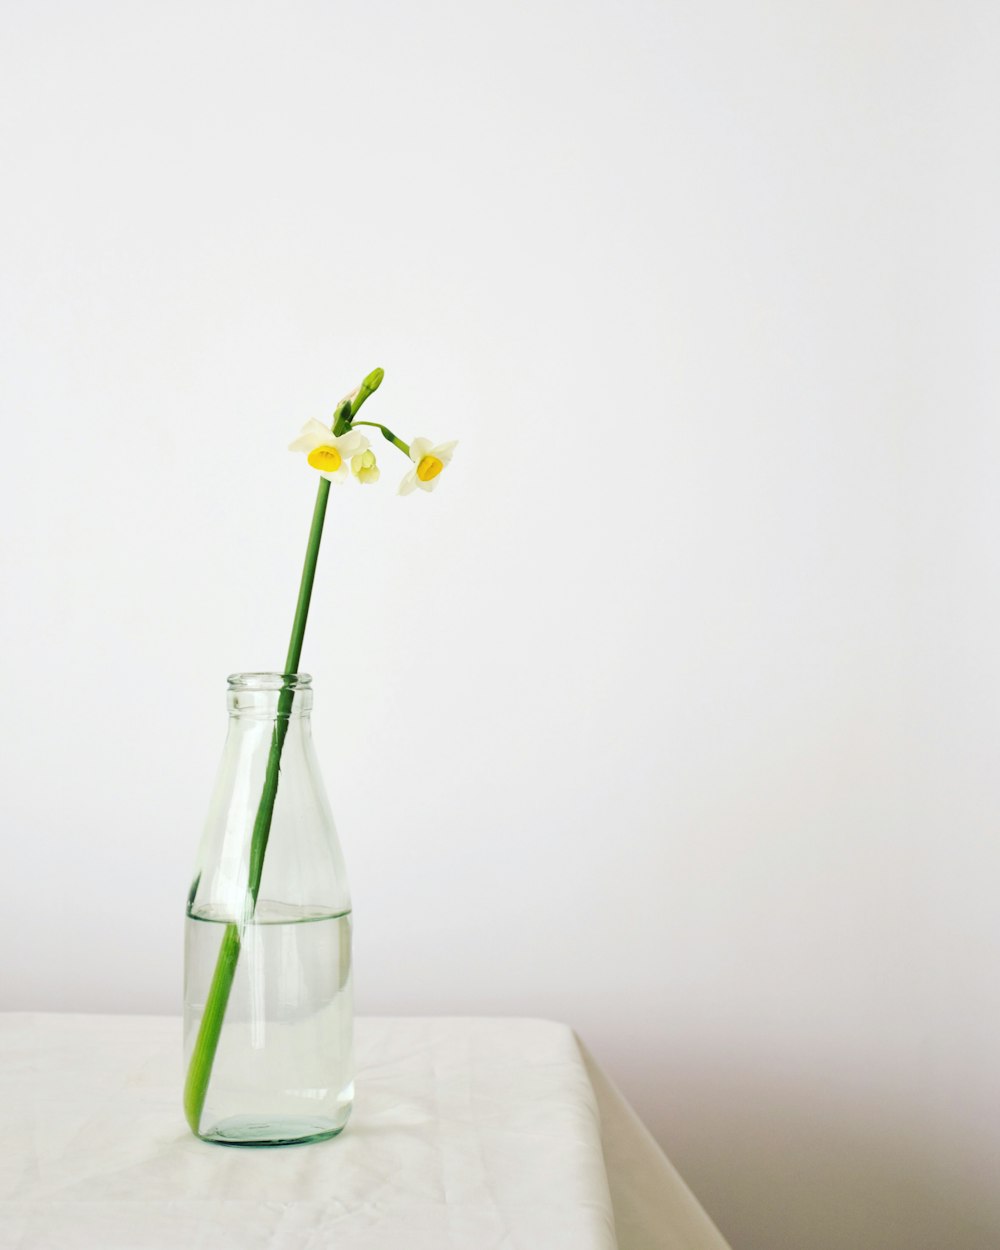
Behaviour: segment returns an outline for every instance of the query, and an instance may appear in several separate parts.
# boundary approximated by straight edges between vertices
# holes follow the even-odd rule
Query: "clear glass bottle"
[[[305,674],[243,673],[229,677],[229,730],[187,907],[185,955],[185,1107],[191,1129],[202,1139],[225,1144],[272,1145],[318,1140],[337,1135],[347,1123],[353,1100],[353,1024],[351,962],[351,906],[343,860],[310,737],[311,678]],[[273,812],[262,817],[262,798],[272,784]]]

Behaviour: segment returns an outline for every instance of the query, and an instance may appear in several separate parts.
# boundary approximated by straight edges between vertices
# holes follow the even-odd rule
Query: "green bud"
[[[352,413],[352,401],[349,398],[342,400],[335,412],[332,430],[335,436],[340,436],[347,432],[350,427],[350,420]]]
[[[363,403],[379,386],[384,376],[384,369],[377,368],[367,375],[354,395],[351,406],[351,416],[356,415]]]

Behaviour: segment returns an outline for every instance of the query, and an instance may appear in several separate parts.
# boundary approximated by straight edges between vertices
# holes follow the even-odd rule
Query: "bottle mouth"
[[[230,691],[239,692],[277,692],[283,689],[299,690],[299,691],[311,689],[312,678],[310,674],[302,672],[287,674],[272,672],[242,672],[231,674],[227,680]]]

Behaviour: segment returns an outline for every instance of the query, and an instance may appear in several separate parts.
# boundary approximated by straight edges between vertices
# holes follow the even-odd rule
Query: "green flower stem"
[[[184,1114],[193,1133],[198,1134],[208,1086],[241,948],[241,931],[255,913],[279,782],[281,756],[294,697],[294,689],[286,680],[280,692],[262,791],[251,838],[247,899],[242,922],[226,924],[199,1029],[187,1071],[184,1094]],[[329,480],[321,478],[317,493],[284,672],[286,679],[298,671],[324,525],[330,486]],[[367,376],[353,399],[342,401],[335,415],[335,426],[349,420],[381,382],[383,371],[379,368]]]
[[[251,901],[251,915],[256,905],[279,780],[280,759],[288,727],[294,695],[292,687],[286,683],[280,691],[274,728],[262,794],[255,821],[251,841],[248,890]],[[319,483],[284,673],[286,678],[297,673],[311,598],[330,489],[330,481],[322,477]]]
[[[399,438],[390,430],[385,426],[377,422],[363,421],[352,421],[350,426],[368,426],[379,429],[382,433],[384,438],[402,451],[408,456],[410,455],[410,449],[409,445]]]
[[[281,757],[294,697],[294,688],[286,682],[280,691],[263,786],[251,836],[247,898],[243,924],[230,923],[226,926],[185,1082],[184,1107],[189,1126],[197,1135],[227,1005],[235,975],[241,946],[241,930],[253,915],[257,902],[278,787]],[[319,483],[284,673],[286,678],[297,673],[311,598],[331,483],[322,477]]]

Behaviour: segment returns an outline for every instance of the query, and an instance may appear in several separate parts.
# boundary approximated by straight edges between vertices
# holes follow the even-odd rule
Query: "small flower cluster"
[[[398,490],[399,495],[408,495],[418,488],[425,491],[434,491],[439,475],[451,461],[456,441],[436,445],[428,438],[416,438],[408,445],[385,426],[375,422],[358,422],[354,419],[362,404],[381,382],[384,371],[377,369],[367,376],[359,388],[344,398],[337,407],[332,427],[314,418],[305,423],[299,435],[289,446],[289,451],[305,453],[307,464],[330,482],[342,483],[352,476],[362,484],[375,484],[381,473],[367,437],[356,429],[356,425],[371,426],[380,430],[384,438],[408,456],[414,467],[403,477]]]

